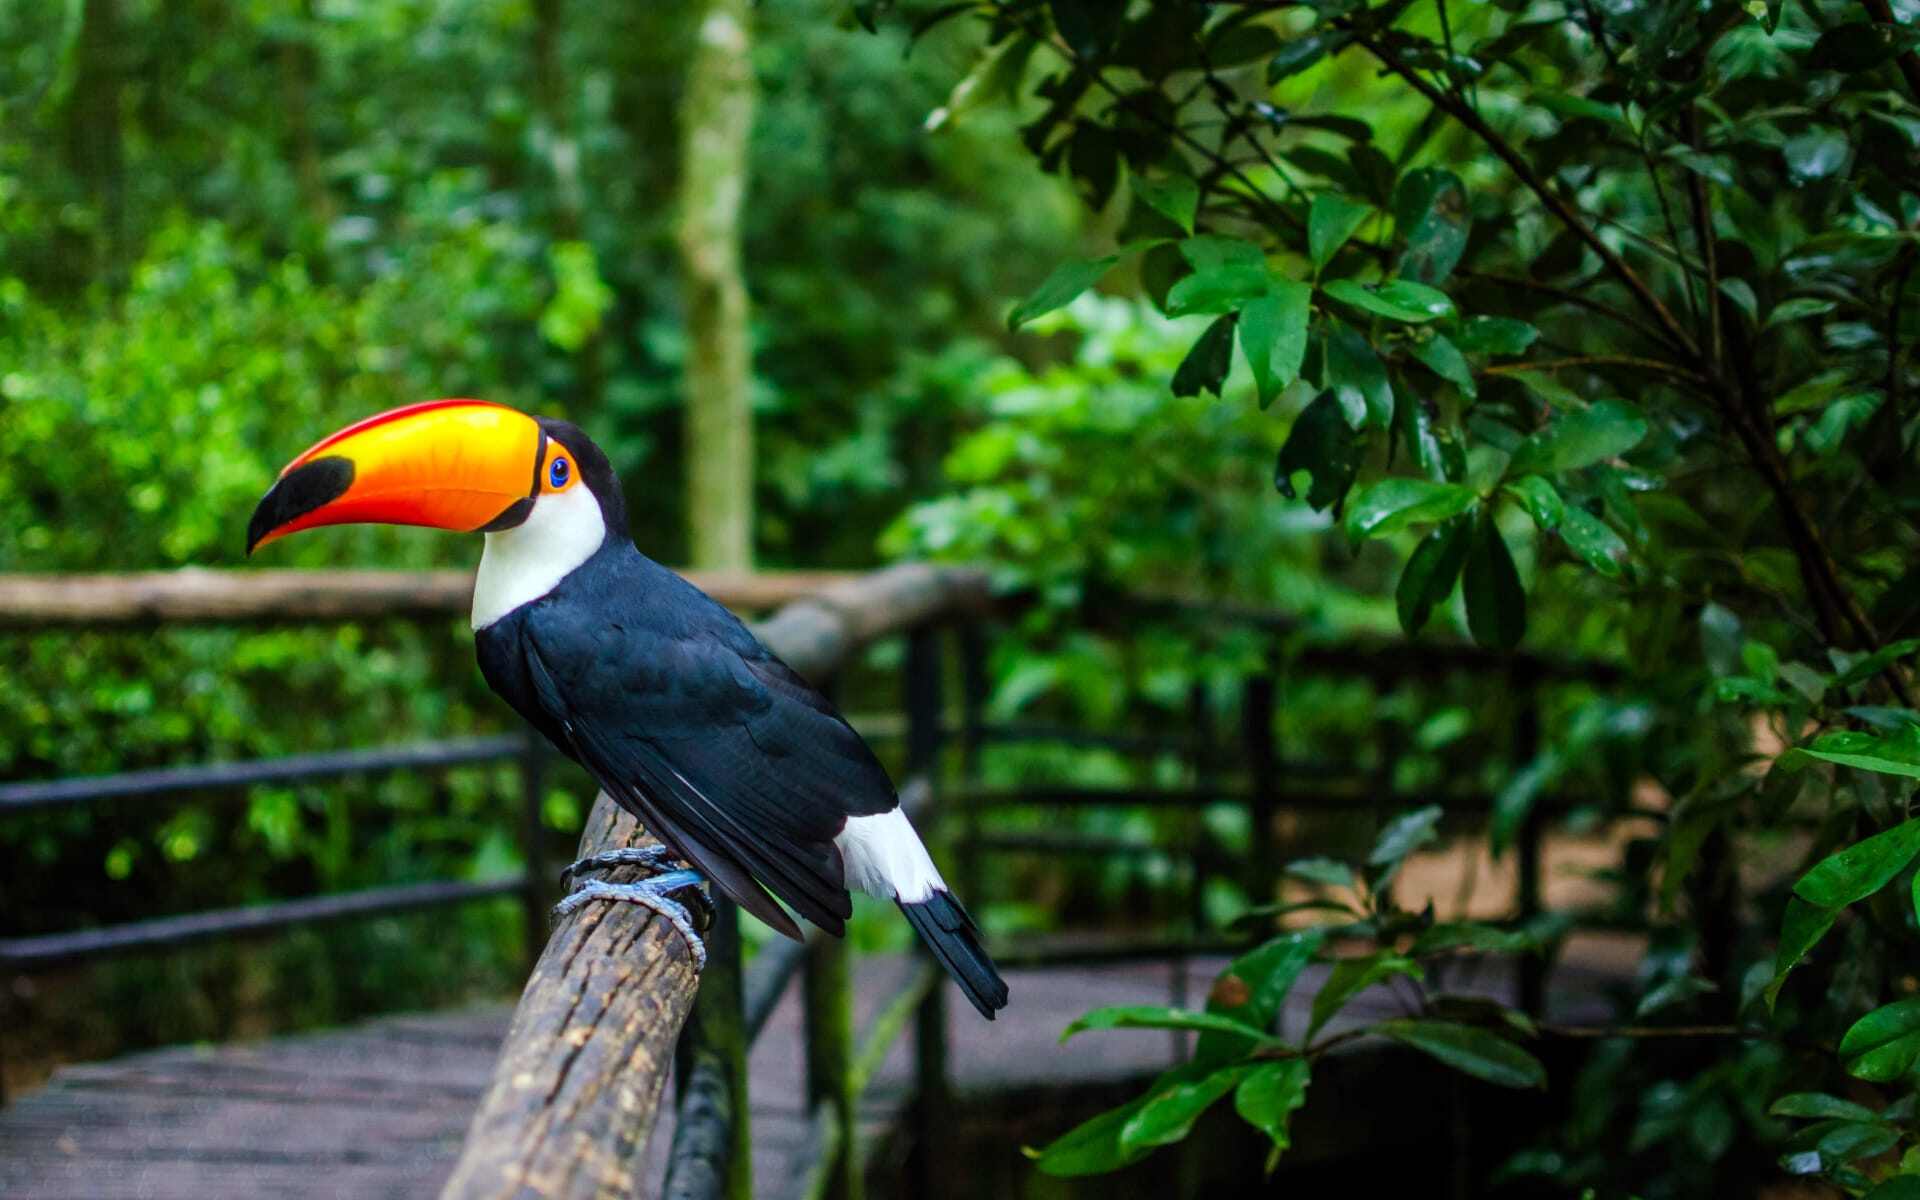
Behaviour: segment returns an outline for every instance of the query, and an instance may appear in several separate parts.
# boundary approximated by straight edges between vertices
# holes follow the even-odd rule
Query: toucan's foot
[[[638,866],[655,873],[665,870],[678,861],[677,856],[664,845],[624,848],[586,857],[571,864],[561,872],[562,885],[570,885],[575,878],[596,871],[622,866]]]
[[[637,883],[615,884],[596,879],[584,879],[551,910],[555,920],[562,918],[591,901],[604,900],[639,904],[665,919],[686,940],[697,973],[703,970],[706,962],[706,951],[687,907],[672,897],[677,892],[687,895],[700,910],[704,922],[711,922],[711,903],[700,889],[706,880],[693,870],[675,870]]]

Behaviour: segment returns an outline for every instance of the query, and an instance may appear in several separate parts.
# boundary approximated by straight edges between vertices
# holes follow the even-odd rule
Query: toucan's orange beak
[[[351,523],[387,523],[472,531],[522,516],[537,489],[544,434],[535,420],[505,406],[477,400],[447,399],[412,405],[373,416],[327,437],[292,461],[257,506],[248,527],[247,553],[285,535],[318,526]]]

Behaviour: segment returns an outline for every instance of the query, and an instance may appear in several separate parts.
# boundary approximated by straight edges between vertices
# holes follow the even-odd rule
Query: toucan
[[[370,416],[319,441],[288,464],[252,512],[246,553],[289,534],[319,526],[368,522],[423,526],[485,534],[470,610],[480,670],[492,689],[665,845],[585,860],[569,869],[577,883],[561,911],[595,900],[635,901],[663,914],[686,939],[698,966],[705,954],[685,907],[671,897],[707,883],[773,928],[797,940],[801,929],[779,902],[837,937],[852,913],[849,886],[894,901],[977,1010],[990,1020],[1009,994],[968,913],[951,893],[906,815],[884,767],[829,700],[782,662],[722,605],[634,546],[621,486],[607,457],[578,426],[485,401],[445,398]],[[614,885],[589,874],[616,863],[637,863],[657,872],[638,884]]]

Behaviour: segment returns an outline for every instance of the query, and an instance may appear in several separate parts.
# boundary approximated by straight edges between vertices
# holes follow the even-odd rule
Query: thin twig
[[[1596,299],[1587,293],[1546,283],[1524,276],[1474,270],[1460,270],[1455,273],[1457,278],[1482,281],[1502,286],[1517,288],[1552,297],[1561,302],[1580,307],[1612,320],[1652,341],[1661,342],[1666,341],[1659,331],[1635,317]]]
[[[1696,235],[1706,272],[1706,290],[1705,301],[1709,316],[1709,353],[1711,362],[1717,365],[1725,361],[1725,353],[1716,247],[1706,178],[1698,171],[1688,167],[1689,191]],[[1688,144],[1697,153],[1702,150],[1698,107],[1689,100],[1685,108],[1684,129]]]
[[[1920,101],[1920,53],[1910,49],[1898,57],[1898,65],[1914,98]],[[1899,22],[1892,10],[1888,0],[1863,0],[1863,4],[1876,22],[1890,26],[1897,26]]]
[[[1652,318],[1666,340],[1689,357],[1698,359],[1699,351],[1680,322],[1632,267],[1599,237],[1595,231],[1567,201],[1543,180],[1524,157],[1477,113],[1433,85],[1374,38],[1362,35],[1357,42],[1376,56],[1388,70],[1402,78],[1432,104],[1444,110],[1488,146],[1566,227],[1589,246],[1607,267],[1623,283]]]
[[[1634,356],[1612,355],[1581,355],[1561,359],[1504,363],[1481,369],[1477,374],[1496,376],[1594,366],[1614,366],[1635,368],[1668,375],[1699,386],[1706,386],[1709,382],[1694,371],[1662,360]]]

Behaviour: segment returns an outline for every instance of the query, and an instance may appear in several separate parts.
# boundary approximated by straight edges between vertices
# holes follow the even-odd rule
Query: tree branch
[[[1612,366],[1629,367],[1667,375],[1698,386],[1707,386],[1708,380],[1691,370],[1662,360],[1631,356],[1613,355],[1584,355],[1553,360],[1506,363],[1484,368],[1478,374],[1495,376],[1593,366]]]
[[[1516,149],[1474,111],[1426,80],[1376,39],[1362,34],[1357,40],[1391,72],[1399,76],[1437,108],[1441,109],[1483,141],[1558,220],[1590,247],[1650,315],[1666,340],[1689,357],[1697,360],[1701,354],[1681,323],[1630,265],[1601,239],[1573,207],[1546,183]],[[1343,24],[1352,31],[1351,22]]]
[[[1916,100],[1920,100],[1920,52],[1909,50],[1898,58],[1898,64],[1910,91]],[[1898,20],[1892,11],[1888,0],[1863,0],[1864,6],[1875,21],[1887,25],[1898,25]]]

